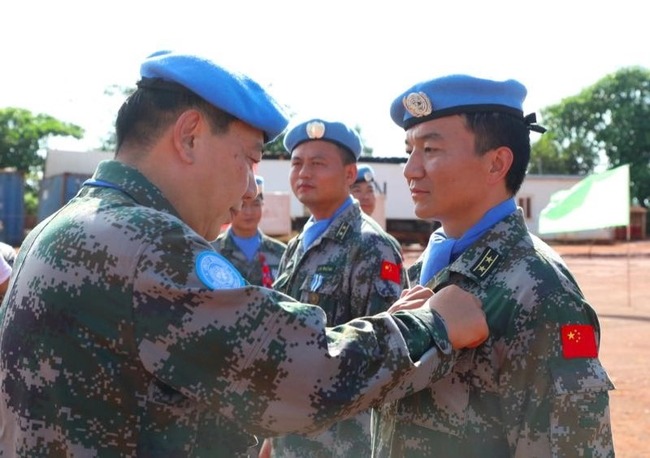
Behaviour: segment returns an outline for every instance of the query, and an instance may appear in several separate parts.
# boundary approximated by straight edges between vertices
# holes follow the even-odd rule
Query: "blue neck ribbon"
[[[348,197],[340,207],[335,212],[330,218],[320,220],[316,220],[312,215],[303,227],[302,247],[305,251],[312,245],[314,241],[324,233],[335,218],[343,212],[348,206],[352,204],[352,198]]]
[[[447,237],[442,228],[437,229],[431,236],[427,247],[424,254],[423,264],[419,281],[420,285],[425,285],[441,270],[451,264],[461,254],[497,223],[516,211],[516,205],[513,197],[488,210],[481,219],[458,239]]]
[[[248,261],[252,261],[254,258],[261,244],[261,238],[259,234],[255,234],[254,236],[250,237],[240,237],[236,235],[231,230],[230,234],[236,246],[243,252],[246,257]]]

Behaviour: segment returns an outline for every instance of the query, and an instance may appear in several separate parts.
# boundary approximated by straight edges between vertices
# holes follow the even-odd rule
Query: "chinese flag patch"
[[[590,358],[598,356],[598,352],[595,334],[593,326],[589,325],[575,324],[562,325],[561,328],[562,353],[564,358]]]
[[[381,269],[380,276],[382,279],[391,281],[400,284],[401,282],[401,266],[397,264],[384,260],[383,260],[381,265]]]

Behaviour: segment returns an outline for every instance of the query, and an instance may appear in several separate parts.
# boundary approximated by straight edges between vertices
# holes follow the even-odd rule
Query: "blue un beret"
[[[374,171],[371,166],[365,164],[357,166],[357,177],[354,183],[366,182],[370,182],[374,181]]]
[[[266,142],[270,141],[277,137],[286,127],[288,123],[288,118],[280,106],[258,83],[246,76],[227,69],[206,58],[188,54],[178,53],[170,51],[159,51],[149,56],[141,65],[140,73],[143,78],[157,78],[179,84],[195,93],[216,107],[234,116],[240,120],[264,132]]]
[[[522,106],[527,93],[526,88],[516,80],[496,81],[464,75],[450,75],[416,84],[400,95],[393,101],[390,111],[391,117],[396,124],[406,130],[417,124],[434,119],[456,114],[481,111],[495,111],[507,113],[522,119],[532,130],[536,130],[530,124],[535,122],[534,116],[524,118]]]
[[[328,141],[346,149],[352,154],[356,161],[360,157],[362,150],[361,140],[356,131],[339,122],[331,122],[316,118],[301,123],[289,130],[284,139],[284,145],[287,151],[291,152],[300,144],[308,141],[319,140]]]

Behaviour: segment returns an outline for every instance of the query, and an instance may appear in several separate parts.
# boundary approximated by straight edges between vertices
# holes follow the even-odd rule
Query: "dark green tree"
[[[268,156],[290,159],[290,155],[284,147],[283,143],[285,136],[286,132],[284,132],[271,142],[267,143],[264,148],[265,155]]]
[[[529,173],[542,174],[569,174],[571,169],[570,160],[567,156],[564,156],[557,143],[552,132],[545,132],[537,142],[533,144],[531,152],[531,158],[528,170]]]
[[[46,142],[49,138],[57,136],[69,136],[79,139],[83,137],[84,131],[80,126],[63,122],[45,114],[34,115],[30,111],[19,108],[5,108],[0,110],[0,167],[11,167],[24,173],[43,170],[44,157],[37,153],[46,146]]]
[[[84,131],[81,127],[60,121],[48,115],[42,114],[33,115],[30,111],[19,108],[5,108],[0,110],[0,168],[14,168],[25,176],[25,211],[27,216],[35,216],[38,203],[38,186],[45,159],[39,152],[44,148],[49,138],[59,136],[70,136],[78,139],[83,137]]]
[[[558,104],[542,110],[542,124],[550,130],[534,145],[531,160],[531,171],[541,166],[544,173],[586,174],[592,172],[602,156],[606,157],[610,168],[629,163],[631,176],[631,194],[641,205],[650,206],[650,127],[648,123],[650,116],[650,71],[640,67],[628,67],[606,76],[577,95],[564,99]]]

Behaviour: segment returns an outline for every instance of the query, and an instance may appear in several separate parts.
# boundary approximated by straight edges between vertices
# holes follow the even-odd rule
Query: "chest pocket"
[[[317,273],[306,277],[300,287],[300,301],[319,306],[324,310],[327,316],[327,325],[330,326],[343,323],[350,320],[345,318],[349,315],[350,301],[345,298],[341,276],[333,273]]]
[[[397,407],[397,418],[407,423],[411,423],[431,430],[459,437],[464,436],[468,419],[470,393],[471,373],[473,367],[474,349],[464,353],[450,374],[421,391],[400,401]]]

